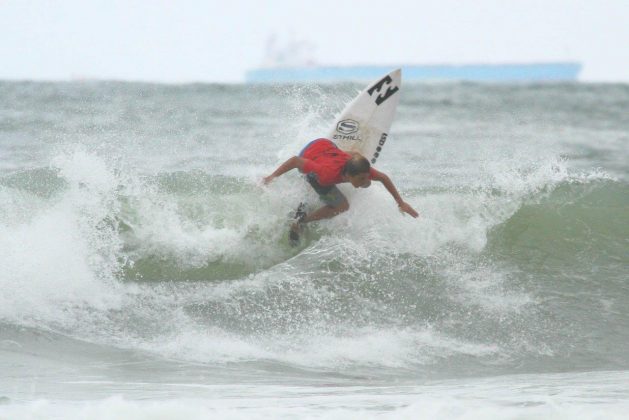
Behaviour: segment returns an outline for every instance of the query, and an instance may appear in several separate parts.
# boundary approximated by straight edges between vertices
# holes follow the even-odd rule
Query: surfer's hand
[[[272,182],[275,177],[273,175],[269,175],[271,176],[265,177],[262,179],[262,183],[265,185],[267,185]]]
[[[403,212],[408,214],[415,218],[419,217],[419,213],[412,208],[408,203],[404,202],[403,202],[399,204],[399,210]]]

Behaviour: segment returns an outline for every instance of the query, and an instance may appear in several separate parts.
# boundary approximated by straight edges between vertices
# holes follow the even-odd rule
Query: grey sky
[[[241,81],[246,70],[262,63],[268,38],[273,32],[282,40],[307,40],[316,47],[313,56],[319,64],[392,64],[511,62],[578,60],[585,65],[580,79],[596,81],[629,81],[629,0],[543,0],[405,1],[401,0],[371,1],[315,0],[311,1],[197,0],[160,1],[156,0],[62,0],[56,1],[0,0],[0,79],[68,79],[77,77],[178,82],[191,81]]]

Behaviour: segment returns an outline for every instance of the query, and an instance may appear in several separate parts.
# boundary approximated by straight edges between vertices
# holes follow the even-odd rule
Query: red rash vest
[[[322,138],[314,141],[305,149],[301,156],[305,160],[302,173],[314,173],[317,177],[318,182],[322,186],[328,186],[344,182],[342,172],[344,165],[352,156],[338,148],[333,142],[327,139]],[[370,180],[375,176],[374,169],[370,167]]]

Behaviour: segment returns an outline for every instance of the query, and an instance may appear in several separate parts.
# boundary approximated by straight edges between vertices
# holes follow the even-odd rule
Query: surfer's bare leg
[[[299,237],[305,224],[309,222],[332,218],[333,217],[349,209],[349,203],[345,199],[341,204],[335,207],[328,205],[326,205],[311,213],[305,216],[298,221],[292,224],[290,229],[289,238],[294,247],[299,243]]]
[[[289,233],[289,240],[292,246],[298,246],[300,236],[306,223],[331,218],[349,209],[349,203],[343,194],[335,187],[320,194],[321,199],[328,204],[307,215],[304,210],[305,205],[301,202],[295,214],[296,222],[292,224]]]
[[[302,222],[306,223],[319,220],[331,218],[349,209],[349,204],[347,200],[345,200],[338,205],[334,207],[326,205],[313,212],[306,215]]]
[[[349,204],[347,200],[343,200],[338,206],[334,206],[326,205],[313,212],[308,214],[298,221],[291,226],[291,229],[297,231],[301,230],[301,226],[302,226],[306,223],[331,218],[349,209]]]

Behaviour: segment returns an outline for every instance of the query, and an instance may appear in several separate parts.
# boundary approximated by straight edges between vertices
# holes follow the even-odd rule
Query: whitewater
[[[360,191],[341,185],[350,202],[349,212],[311,226],[301,247],[292,248],[286,240],[291,213],[302,200],[315,209],[318,197],[295,171],[264,187],[260,180],[309,141],[329,131],[335,117],[363,86],[355,84],[278,86],[198,84],[178,85],[90,81],[86,82],[0,82],[0,419],[408,418],[417,419],[629,418],[629,85],[617,84],[405,84],[389,138],[376,167],[390,176],[407,202],[421,213],[417,220],[402,214],[381,184]]]

